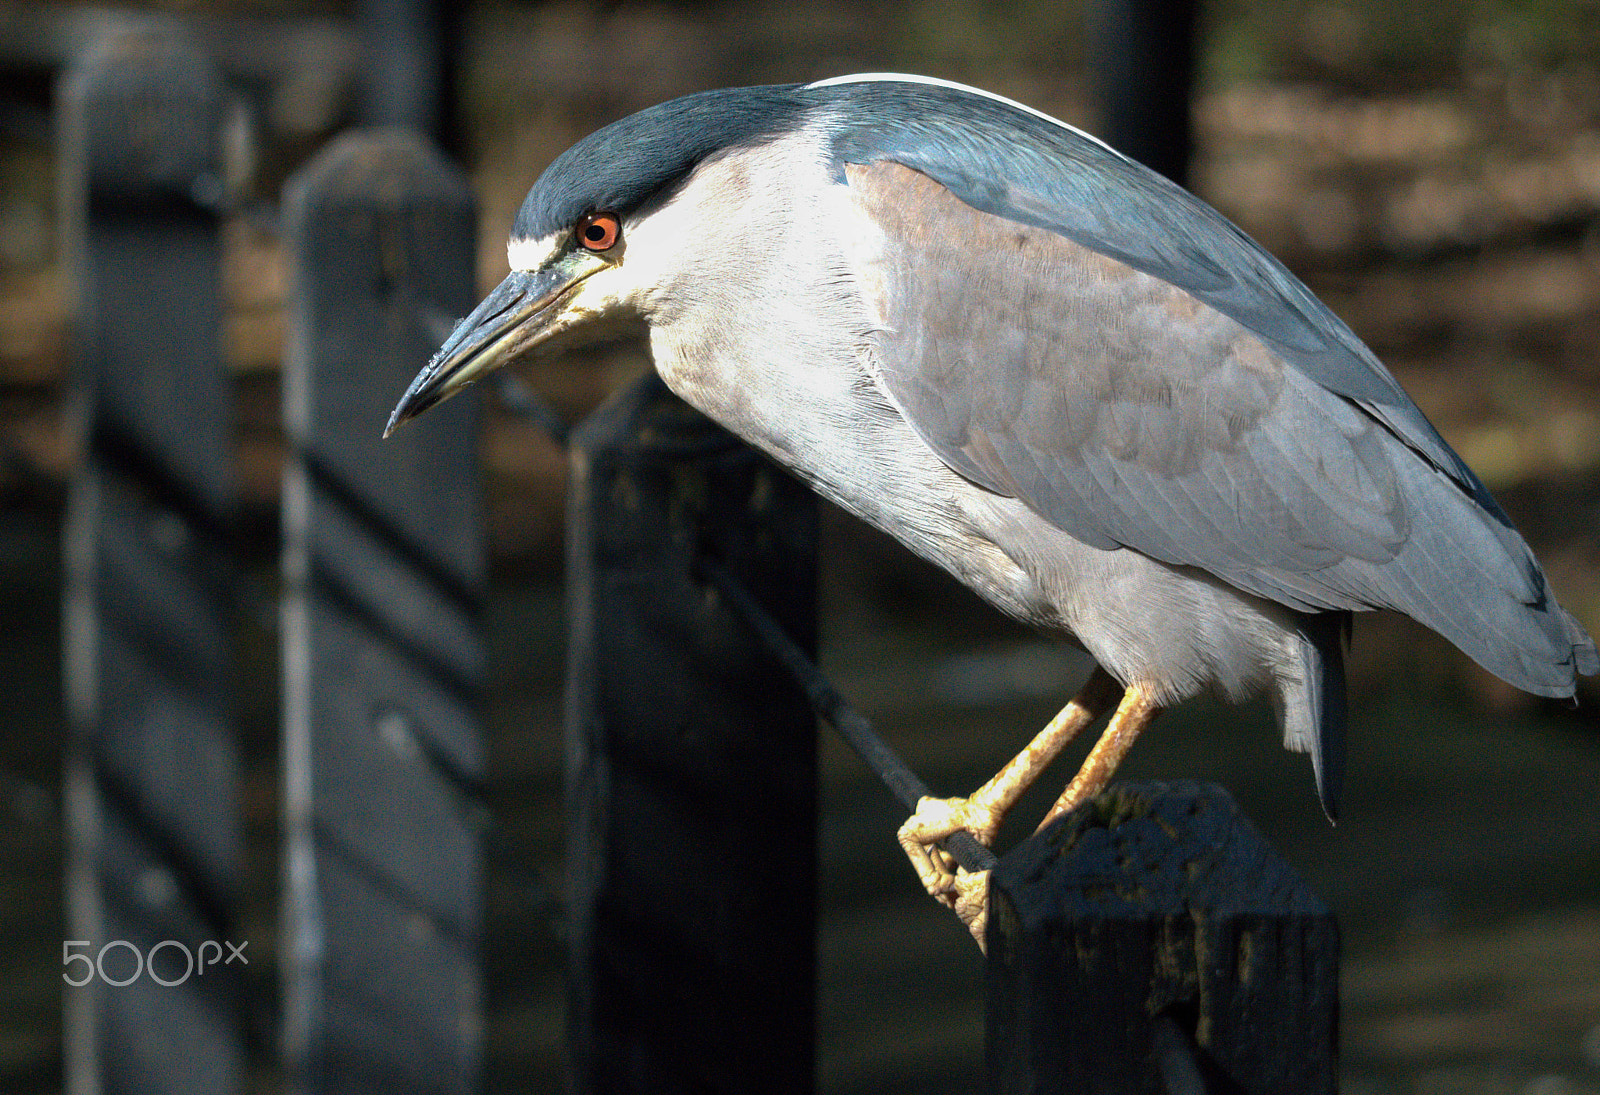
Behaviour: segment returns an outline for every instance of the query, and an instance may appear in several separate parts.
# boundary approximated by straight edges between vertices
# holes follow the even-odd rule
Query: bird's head
[[[683,234],[698,227],[683,217],[664,216],[683,182],[707,157],[758,142],[791,126],[805,105],[792,86],[721,89],[684,97],[631,115],[586,137],[556,159],[530,190],[514,223],[508,246],[510,273],[454,331],[410,385],[391,416],[384,436],[479,378],[538,349],[548,351],[607,337],[640,315],[665,266],[670,267]]]

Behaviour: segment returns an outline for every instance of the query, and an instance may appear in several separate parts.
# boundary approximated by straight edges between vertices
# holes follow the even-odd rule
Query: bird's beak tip
[[[383,438],[387,439],[401,426],[430,409],[442,399],[439,389],[442,379],[449,374],[447,370],[441,370],[441,361],[446,358],[445,349],[441,349],[413,380],[392,411],[383,432]]]
[[[384,440],[389,440],[390,435],[392,435],[408,417],[405,413],[405,403],[402,399],[399,406],[394,408],[394,413],[389,414],[389,423],[384,428]]]
[[[548,285],[532,284],[533,273],[514,270],[467,318],[461,321],[423,369],[418,373],[394,409],[382,434],[389,438],[402,424],[422,415],[480,376],[504,365],[511,356],[506,349],[509,334],[566,286],[558,270],[541,273]]]
[[[415,411],[412,406],[412,393],[408,392],[395,407],[388,420],[382,434],[382,438],[386,440],[393,435],[398,428],[415,416]]]

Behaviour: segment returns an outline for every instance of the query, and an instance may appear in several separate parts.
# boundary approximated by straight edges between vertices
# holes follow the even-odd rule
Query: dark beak
[[[564,264],[556,263],[534,271],[513,271],[466,319],[462,320],[425,368],[417,374],[395,408],[383,433],[386,438],[400,425],[440,403],[476,379],[504,365],[542,341],[565,296],[578,280]]]

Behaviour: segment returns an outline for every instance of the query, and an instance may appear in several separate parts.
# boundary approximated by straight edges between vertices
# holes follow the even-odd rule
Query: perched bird
[[[997,776],[967,799],[924,799],[899,836],[923,882],[981,937],[987,877],[954,873],[935,842],[963,828],[990,844],[1004,812],[1075,733],[1108,710],[1109,724],[1046,821],[1099,791],[1141,729],[1162,709],[1208,688],[1232,701],[1265,691],[1276,703],[1288,748],[1310,753],[1321,804],[1334,815],[1345,732],[1344,646],[1353,612],[1389,607],[1423,622],[1506,682],[1541,696],[1572,696],[1576,675],[1600,670],[1594,642],[1555,600],[1537,562],[1500,507],[1364,344],[1289,272],[1213,208],[1083,132],[1028,107],[969,87],[913,76],[876,74],[694,94],[635,113],[583,139],[554,161],[526,195],[509,240],[510,274],[456,330],[399,401],[389,430],[520,355],[645,328],[656,370],[677,395],[795,472],[821,493],[946,569],[1006,613],[1072,638],[1100,666],[1076,698]]]

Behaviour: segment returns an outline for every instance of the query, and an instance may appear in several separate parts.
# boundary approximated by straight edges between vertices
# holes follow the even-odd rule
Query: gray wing
[[[829,149],[842,174],[845,166],[892,161],[913,168],[945,186],[966,205],[1021,225],[1041,228],[1180,289],[1249,330],[1318,385],[1358,404],[1508,526],[1509,522],[1488,493],[1356,335],[1280,263],[1213,208],[1166,179],[1080,133],[1048,119],[995,103],[962,89],[888,80],[837,85],[810,93],[850,103],[845,115],[833,119]]]
[[[955,470],[988,489],[1018,498],[1058,527],[1099,548],[1131,547],[1168,563],[1200,567],[1252,593],[1304,610],[1397,607],[1439,631],[1492,671],[1531,692],[1571,694],[1574,650],[1583,634],[1551,599],[1535,561],[1487,494],[1374,360],[1364,388],[1383,397],[1383,414],[1367,399],[1333,389],[1293,359],[1283,340],[1270,340],[1183,287],[1049,230],[978,210],[926,175],[884,158],[842,168],[867,226],[853,241],[850,262],[877,324],[873,354],[880,381],[920,436]],[[1421,422],[1425,436],[1394,422]]]

